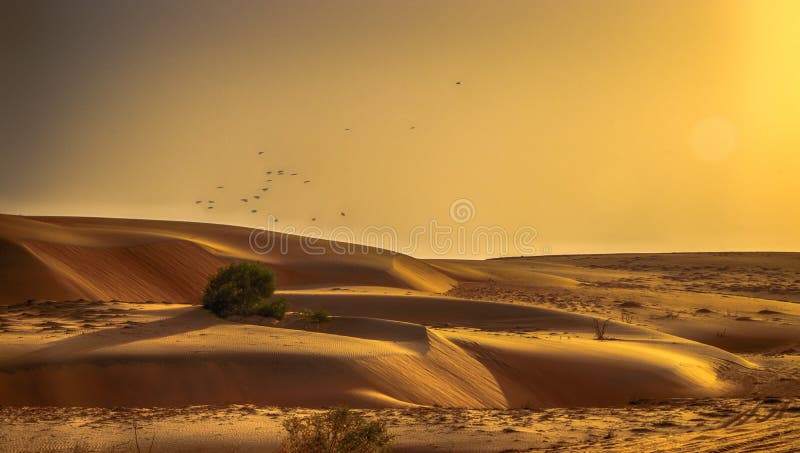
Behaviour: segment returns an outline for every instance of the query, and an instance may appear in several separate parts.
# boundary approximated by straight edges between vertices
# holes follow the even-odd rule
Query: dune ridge
[[[419,324],[356,316],[334,318],[326,329],[319,332],[295,319],[267,325],[222,320],[197,306],[117,303],[119,307],[133,305],[127,321],[116,327],[86,331],[45,341],[34,335],[4,346],[0,362],[0,403],[13,405],[106,406],[179,406],[193,404],[261,404],[317,407],[342,403],[357,407],[386,407],[425,406],[495,408],[625,404],[633,399],[684,396],[719,396],[735,390],[716,373],[722,363],[744,369],[753,365],[721,350],[654,332],[629,330],[623,341],[596,342],[583,335],[583,339],[539,338],[515,338],[500,330],[489,332],[465,328],[431,329]],[[498,304],[497,310],[530,311],[529,322],[545,323],[551,315],[557,328],[582,324],[583,316],[536,308]],[[430,296],[420,298],[413,311],[421,317],[429,310],[434,316],[444,305],[459,301]],[[374,305],[401,303],[396,297],[375,294],[359,298]],[[483,316],[482,310],[471,310],[455,323],[468,326],[470,317]],[[487,308],[493,304],[475,301],[475,306]],[[77,302],[64,302],[64,310]]]
[[[298,237],[267,232],[276,243],[286,242],[288,253],[282,253],[278,246],[263,254],[255,253],[250,246],[250,228],[180,222],[115,219],[44,217],[31,218],[18,216],[0,215],[0,247],[5,253],[0,258],[0,267],[10,270],[1,275],[3,290],[0,294],[0,304],[16,303],[29,299],[66,300],[80,298],[85,299],[198,303],[205,282],[219,267],[239,258],[267,263],[275,272],[282,287],[335,284],[393,286],[426,291],[442,292],[452,288],[454,281],[426,263],[407,256],[387,253],[370,247],[360,247],[357,254],[339,254],[336,243],[320,240],[314,245],[329,251],[319,256],[302,253]]]
[[[0,404],[74,406],[181,406],[197,404],[249,404],[316,407],[340,404],[364,408],[435,406],[455,408],[489,408],[618,406],[642,399],[743,395],[752,387],[759,365],[695,337],[672,334],[699,324],[685,314],[655,312],[662,305],[679,308],[686,291],[645,291],[648,276],[606,268],[589,268],[558,261],[481,261],[423,260],[366,247],[350,253],[306,254],[298,237],[256,232],[286,243],[284,248],[258,254],[250,248],[251,229],[219,225],[145,220],[0,216],[0,269],[4,268],[0,301]],[[219,319],[196,305],[208,277],[224,264],[244,259],[262,262],[277,272],[279,292],[290,305],[290,315],[282,322],[266,319]],[[794,312],[767,300],[781,343],[792,333]],[[334,315],[329,323],[313,326],[294,313],[306,308],[324,308]],[[615,317],[622,300],[639,318],[635,323]],[[608,341],[595,341],[594,322],[608,322]],[[702,303],[718,311],[721,301],[703,296]],[[332,252],[342,244],[320,241],[316,244]],[[734,336],[735,344],[749,341]]]

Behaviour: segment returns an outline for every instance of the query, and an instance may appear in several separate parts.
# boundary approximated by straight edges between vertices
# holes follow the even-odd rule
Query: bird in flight
[[[302,182],[306,183],[310,183],[312,181],[310,180],[306,180]]]
[[[314,217],[310,220],[312,221],[316,221],[316,218]]]
[[[194,203],[199,204],[203,203],[202,202],[202,200],[198,200]]]
[[[340,212],[341,217],[342,216],[343,216],[347,215],[343,212]]]
[[[267,182],[271,182],[274,180],[270,179],[267,179]]]
[[[457,81],[456,84],[456,85],[460,85],[463,83],[461,81]]]
[[[257,209],[253,209],[252,208],[251,213],[256,213],[257,211]]]
[[[212,206],[208,206],[207,209],[214,209],[214,207]]]
[[[298,173],[291,173],[292,176],[294,176],[298,175]]]
[[[277,173],[279,175],[283,175],[284,173],[284,171],[282,170],[278,170]]]
[[[267,175],[271,175],[272,173],[272,171],[267,171],[266,173]]]
[[[258,155],[263,155],[264,153],[264,151],[260,151],[259,150]]]
[[[350,128],[346,128],[345,127],[344,131],[348,132],[352,130]]]
[[[241,198],[240,200],[243,202],[248,202],[248,199],[246,198]]]
[[[414,130],[416,127],[412,125],[410,128],[412,130]]]
[[[268,191],[268,188],[264,187],[265,188],[261,188],[262,193],[263,192]]]
[[[218,188],[216,189],[222,189],[225,187],[221,185],[216,187]]]
[[[253,195],[253,198],[258,199],[260,199],[260,196],[258,195]]]
[[[211,204],[215,203],[215,201],[213,200],[209,200],[208,203]]]

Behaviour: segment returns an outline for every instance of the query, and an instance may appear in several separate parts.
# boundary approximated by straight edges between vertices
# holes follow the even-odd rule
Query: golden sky
[[[53,2],[8,4],[3,14],[3,124],[0,128],[0,213],[161,218],[247,225],[263,224],[265,212],[276,214],[282,227],[315,224],[325,231],[342,224],[358,231],[370,225],[391,225],[404,235],[416,225],[450,222],[450,203],[464,197],[476,208],[468,227],[497,225],[511,232],[524,224],[536,228],[538,253],[712,250],[800,250],[800,1],[460,1],[294,1]],[[237,199],[260,192],[268,168],[300,172],[300,176],[274,181],[253,215]],[[193,204],[199,199],[217,201],[215,211]],[[415,255],[432,256],[422,248]]]

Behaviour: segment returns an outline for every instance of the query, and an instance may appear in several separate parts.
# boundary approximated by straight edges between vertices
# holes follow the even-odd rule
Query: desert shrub
[[[623,322],[629,323],[633,323],[634,319],[634,314],[625,310],[621,310],[621,318]]]
[[[301,311],[300,314],[301,318],[308,323],[316,324],[318,325],[324,323],[330,322],[330,314],[324,309],[320,309],[314,310],[306,308]]]
[[[608,323],[611,319],[607,319],[601,323],[598,319],[593,319],[593,325],[595,333],[595,340],[606,340],[605,334]]]
[[[292,417],[283,422],[283,426],[288,434],[281,447],[281,451],[285,453],[374,453],[388,451],[389,446],[393,440],[394,436],[389,434],[384,422],[377,420],[369,420],[360,414],[343,407],[337,407],[324,412],[304,418]]]
[[[143,429],[137,424],[135,420],[132,425],[134,437],[134,446],[137,453],[140,453],[144,450],[140,446],[139,440],[138,431]],[[156,435],[155,430],[152,434],[147,452],[152,453]]]
[[[261,316],[274,318],[279,320],[283,318],[289,305],[283,297],[279,299],[270,301],[262,301],[256,308],[255,313]]]
[[[240,262],[221,268],[215,276],[211,278],[206,288],[202,299],[204,307],[218,315],[224,317],[232,315],[245,315],[257,314],[266,304],[265,300],[271,296],[275,289],[275,276],[273,272],[259,264],[248,262]]]

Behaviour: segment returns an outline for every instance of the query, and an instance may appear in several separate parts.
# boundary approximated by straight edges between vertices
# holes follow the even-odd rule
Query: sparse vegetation
[[[256,314],[266,317],[271,317],[279,320],[283,318],[289,305],[283,297],[272,301],[263,301],[256,307]]]
[[[623,322],[630,323],[628,324],[633,323],[634,318],[633,313],[629,312],[625,310],[621,310],[621,319]]]
[[[135,420],[132,424],[133,433],[134,437],[134,446],[137,453],[141,453],[143,450],[141,447],[139,442],[138,431],[142,429]],[[153,433],[147,451],[148,453],[152,453],[156,435],[154,431]]]
[[[300,316],[306,323],[314,325],[318,328],[323,324],[330,322],[331,318],[329,312],[322,308],[314,310],[306,308],[300,312]]]
[[[370,420],[358,413],[344,407],[337,407],[322,413],[303,418],[292,417],[283,422],[283,426],[288,434],[281,447],[281,451],[285,453],[374,453],[387,451],[394,438],[388,431],[384,422],[379,420]]]
[[[275,290],[275,276],[273,272],[261,265],[249,262],[242,262],[229,265],[219,270],[217,274],[210,279],[203,296],[203,306],[219,316],[225,317],[233,315],[247,316],[256,314],[281,319],[286,311],[287,305],[284,299],[272,301],[268,300]]]
[[[593,319],[593,325],[595,333],[595,340],[605,340],[607,339],[605,335],[608,323],[609,323],[610,319],[607,319],[601,323],[598,319]]]

